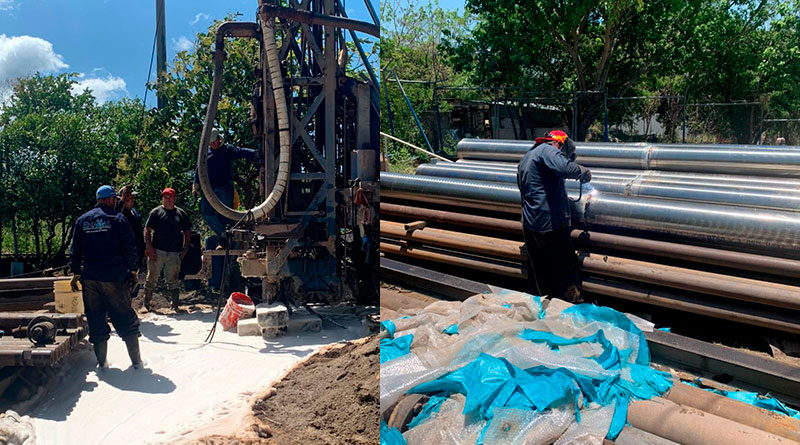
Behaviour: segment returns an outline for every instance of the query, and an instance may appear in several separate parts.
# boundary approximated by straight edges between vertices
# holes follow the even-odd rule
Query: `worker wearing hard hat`
[[[528,276],[534,293],[564,299],[575,302],[580,300],[577,257],[570,236],[570,206],[566,191],[564,179],[580,179],[582,183],[591,181],[590,170],[574,162],[574,144],[563,131],[555,130],[535,140],[535,145],[523,157],[518,166],[517,181],[522,199],[522,221],[524,238],[529,260]]]
[[[219,130],[214,128],[211,133],[207,162],[208,179],[215,194],[222,203],[229,207],[234,208],[235,192],[233,181],[232,162],[238,159],[255,159],[258,154],[255,150],[237,147],[227,144],[223,144],[223,140]],[[201,214],[203,219],[217,236],[221,237],[227,225],[231,223],[229,219],[217,213],[209,203],[204,195],[202,196],[201,205]],[[196,170],[195,172],[192,194],[195,195],[200,192],[199,176]]]

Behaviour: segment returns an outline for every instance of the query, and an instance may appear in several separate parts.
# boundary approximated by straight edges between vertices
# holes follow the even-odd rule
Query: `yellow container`
[[[59,280],[54,282],[55,307],[57,312],[62,313],[83,313],[84,309],[81,291],[73,292],[70,286],[70,280]],[[81,287],[80,282],[78,284],[79,290]]]

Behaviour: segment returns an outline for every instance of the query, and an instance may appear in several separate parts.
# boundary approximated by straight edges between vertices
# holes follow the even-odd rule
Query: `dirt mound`
[[[284,445],[299,444],[377,444],[379,440],[379,341],[376,335],[365,341],[336,346],[313,356],[293,370],[282,380],[275,385],[275,394],[255,404],[253,414],[267,426],[260,429],[259,435]]]

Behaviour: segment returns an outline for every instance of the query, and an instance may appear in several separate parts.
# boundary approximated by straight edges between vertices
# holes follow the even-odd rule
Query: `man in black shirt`
[[[179,291],[180,287],[179,276],[181,261],[190,245],[191,223],[186,212],[175,205],[176,199],[176,194],[173,188],[165,188],[162,192],[162,205],[155,208],[151,211],[146,221],[144,237],[148,262],[148,270],[145,288],[144,306],[146,310],[150,310],[150,302],[159,277],[163,269],[168,293],[171,299],[173,309],[178,311]]]

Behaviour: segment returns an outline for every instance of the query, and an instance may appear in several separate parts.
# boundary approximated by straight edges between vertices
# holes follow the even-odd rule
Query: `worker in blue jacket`
[[[562,150],[565,146],[569,147],[571,142],[563,131],[554,130],[542,138],[537,138],[535,146],[524,155],[518,166],[517,180],[522,199],[522,215],[523,233],[529,261],[529,280],[535,293],[564,299],[575,302],[580,301],[577,258],[571,238],[570,206],[565,187],[565,179],[580,179],[582,183],[591,181],[591,171],[570,160]]]
[[[118,335],[124,340],[134,369],[142,366],[139,348],[139,318],[131,306],[129,283],[135,280],[138,262],[134,237],[129,224],[123,215],[115,210],[116,194],[113,187],[104,184],[96,192],[97,206],[76,219],[70,253],[70,261],[73,274],[71,285],[74,291],[78,291],[77,282],[81,283],[83,290],[83,301],[89,329],[89,340],[93,344],[99,367],[107,367],[107,343],[111,333],[106,317],[110,319]]]
[[[224,143],[218,129],[212,129],[207,159],[207,168],[210,185],[221,202],[232,208],[234,201],[234,190],[232,164],[236,159],[256,159],[257,151],[250,149],[237,147]],[[217,213],[209,203],[204,195],[201,199],[201,216],[206,223],[218,237],[222,236],[226,226],[233,221]],[[197,171],[195,171],[192,193],[195,195],[200,192],[199,177]]]

